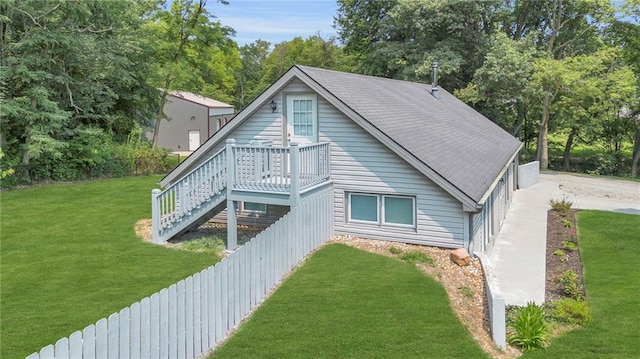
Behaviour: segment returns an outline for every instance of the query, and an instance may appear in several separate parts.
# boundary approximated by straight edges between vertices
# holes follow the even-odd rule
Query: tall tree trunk
[[[577,127],[573,127],[569,135],[565,145],[563,156],[563,167],[564,171],[569,172],[570,170],[570,152],[574,139],[574,138],[577,133]]]
[[[164,106],[165,105],[168,92],[168,87],[171,81],[169,77],[165,80],[165,86],[162,91],[161,97],[155,120],[153,136],[152,143],[152,147],[153,149],[157,148],[158,143],[158,139],[160,128],[161,122],[163,118]]]
[[[538,139],[538,145],[537,149],[536,160],[540,162],[540,169],[544,170],[548,169],[549,160],[548,157],[548,125],[550,117],[551,96],[547,94],[543,99],[542,110],[542,116],[539,128]]]
[[[637,177],[638,175],[638,170],[640,159],[640,121],[638,121],[638,129],[637,127],[636,133],[633,152],[632,163],[632,171],[631,176],[633,177]]]

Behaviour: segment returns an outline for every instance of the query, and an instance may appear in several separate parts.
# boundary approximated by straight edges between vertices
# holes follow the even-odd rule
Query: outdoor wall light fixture
[[[270,103],[269,102],[270,108],[271,108],[273,113],[275,113],[277,109],[277,105],[272,99]]]
[[[190,119],[191,121],[195,121],[196,117],[195,119],[195,116],[191,116]]]

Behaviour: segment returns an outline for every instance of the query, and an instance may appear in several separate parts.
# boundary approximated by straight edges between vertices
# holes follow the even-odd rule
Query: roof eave
[[[477,203],[477,210],[481,209],[488,198],[491,194],[510,165],[523,147],[525,145],[521,142],[516,150],[498,173],[494,180],[485,192],[481,197]]]

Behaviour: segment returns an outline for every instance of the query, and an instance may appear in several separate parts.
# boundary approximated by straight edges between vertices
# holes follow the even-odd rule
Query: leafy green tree
[[[529,85],[533,74],[533,63],[537,52],[532,36],[515,40],[509,37],[504,33],[497,33],[492,40],[492,45],[485,57],[483,64],[474,74],[472,81],[463,89],[456,91],[455,94],[463,100],[474,105],[477,109],[514,135],[520,137],[527,120],[531,121],[531,106]],[[531,135],[524,133],[525,144]]]
[[[0,77],[4,90],[2,101],[2,145],[9,160],[20,158],[20,162],[27,165],[44,155],[59,159],[69,138],[83,135],[79,128],[90,126],[108,133],[126,133],[131,127],[150,89],[139,78],[146,70],[135,58],[140,55],[135,34],[140,25],[140,20],[155,4],[148,2],[133,3],[125,0],[103,1],[73,1],[55,0],[44,2],[35,0],[15,1],[1,0],[0,5],[0,49]]]
[[[297,64],[339,70],[344,70],[348,71],[351,67],[349,58],[344,55],[342,48],[337,45],[335,39],[324,40],[320,35],[313,35],[305,39],[297,37],[289,41],[282,42],[276,45],[263,62],[263,72],[259,86],[261,90],[266,88],[274,82],[292,66]]]
[[[153,49],[153,60],[150,71],[149,82],[161,89],[160,100],[156,111],[153,142],[153,147],[157,147],[157,141],[160,124],[164,116],[163,110],[169,91],[176,89],[194,92],[228,102],[232,102],[235,85],[234,73],[241,65],[237,44],[230,37],[233,33],[233,29],[220,25],[206,9],[206,0],[174,0],[168,10],[162,9],[146,24],[146,46]],[[220,3],[227,4],[226,0]]]
[[[363,2],[357,1],[338,1],[339,9],[335,24],[345,46],[345,51],[356,59],[361,72],[381,76],[429,83],[431,79],[431,63],[435,60],[439,61],[442,85],[450,90],[465,87],[481,64],[488,47],[490,37],[494,32],[504,12],[503,1],[454,1],[450,0],[422,1],[401,0],[388,2],[384,1]]]
[[[261,40],[256,40],[255,42],[242,46],[239,50],[242,64],[236,75],[236,81],[235,104],[238,109],[242,109],[260,93],[264,89],[260,87],[260,81],[263,71],[263,65],[269,53],[270,42]]]

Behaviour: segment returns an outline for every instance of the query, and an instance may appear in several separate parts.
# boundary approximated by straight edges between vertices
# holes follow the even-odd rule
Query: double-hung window
[[[348,221],[356,223],[366,223],[382,225],[404,226],[415,227],[416,213],[415,197],[409,196],[388,195],[355,193],[348,193]]]

